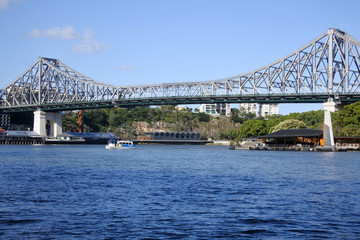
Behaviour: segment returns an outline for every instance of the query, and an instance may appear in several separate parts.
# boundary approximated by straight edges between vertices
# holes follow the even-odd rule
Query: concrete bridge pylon
[[[326,149],[334,151],[335,148],[333,131],[332,124],[331,115],[330,111],[326,111],[328,110],[324,111],[324,124],[323,128],[324,128],[323,132],[324,144],[324,149]]]
[[[337,112],[343,108],[343,104],[340,103],[335,101],[334,100],[333,98],[329,98],[328,101],[323,103],[323,107],[324,111],[335,112]]]
[[[61,112],[46,112],[39,110],[38,110],[34,112],[34,123],[33,130],[38,134],[44,137],[54,138],[55,137],[62,134],[62,119]]]

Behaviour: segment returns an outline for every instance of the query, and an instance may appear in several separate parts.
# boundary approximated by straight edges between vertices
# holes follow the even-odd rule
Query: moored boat
[[[106,149],[132,149],[136,147],[136,144],[133,143],[133,141],[121,140],[110,140],[106,146]]]

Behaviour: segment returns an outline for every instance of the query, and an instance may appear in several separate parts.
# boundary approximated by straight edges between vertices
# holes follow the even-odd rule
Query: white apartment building
[[[219,103],[221,104],[217,104],[217,110],[218,114],[226,116],[230,116],[231,110],[231,105],[227,103]]]
[[[200,108],[199,111],[210,115],[216,115],[217,113],[216,108],[216,104],[200,104]]]
[[[264,117],[274,115],[278,115],[279,113],[279,109],[278,104],[261,104],[260,107],[260,116]]]
[[[251,113],[255,114],[257,117],[259,114],[259,104],[255,103],[241,103],[240,102],[239,107],[240,112]]]
[[[221,103],[217,104],[200,104],[200,108],[199,111],[210,115],[221,115],[230,116],[231,110],[231,105],[227,103]]]
[[[248,103],[243,103],[239,104],[239,110],[244,112],[247,113],[252,113],[258,116],[264,117],[269,116],[276,114],[276,115],[279,114],[279,109],[278,104],[266,104]]]

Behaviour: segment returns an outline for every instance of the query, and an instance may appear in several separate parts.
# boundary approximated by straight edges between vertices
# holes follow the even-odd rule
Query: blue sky
[[[39,56],[56,58],[82,74],[101,82],[122,86],[176,82],[207,81],[233,76],[248,72],[271,63],[295,51],[331,28],[338,28],[346,32],[356,39],[360,40],[360,1],[354,0],[333,1],[333,0],[274,1],[208,0],[91,0],[63,0],[59,1],[39,0],[0,0],[0,89],[12,82],[30,67]],[[322,109],[322,104],[280,104],[280,114]]]

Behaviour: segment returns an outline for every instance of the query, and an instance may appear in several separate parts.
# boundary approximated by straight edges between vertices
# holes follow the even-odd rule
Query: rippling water
[[[104,146],[10,146],[0,145],[0,239],[150,239],[208,239],[212,238],[233,239],[237,238],[282,239],[286,238],[307,239],[325,238],[340,239],[354,239],[360,237],[360,153],[355,152],[337,153],[253,151],[231,151],[222,146],[141,146],[132,150],[105,150]]]

